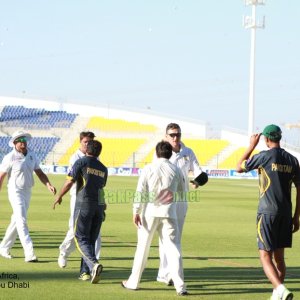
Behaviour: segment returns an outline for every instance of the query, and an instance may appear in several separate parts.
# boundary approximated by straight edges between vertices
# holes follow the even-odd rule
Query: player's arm
[[[202,186],[207,183],[208,179],[208,178],[207,174],[203,171],[193,151],[191,149],[190,158],[190,169],[193,173],[195,177],[194,179],[189,182],[192,184],[193,189],[199,188],[197,187]]]
[[[67,178],[65,182],[57,196],[53,204],[53,209],[55,209],[55,207],[58,203],[60,205],[62,201],[63,196],[70,190],[74,182],[72,178]]]
[[[293,218],[293,233],[299,230],[300,224],[299,226],[300,210],[300,184],[297,188],[296,186],[296,203],[295,210]]]
[[[36,169],[34,170],[40,181],[47,187],[49,191],[55,195],[56,193],[56,188],[53,186],[52,185],[49,180],[46,174],[40,169]]]
[[[145,205],[148,200],[148,190],[147,175],[148,170],[147,165],[142,171],[139,178],[135,195],[134,194],[133,213],[133,223],[139,228],[142,224],[140,215],[143,210],[144,205]]]
[[[6,172],[0,172],[0,191],[2,188],[3,183],[5,176],[8,174]]]
[[[248,160],[254,150],[259,142],[259,141],[261,134],[261,133],[257,134],[253,134],[250,139],[250,143],[248,147],[244,153],[241,157],[237,164],[236,171],[239,173],[245,172],[245,167],[244,165],[246,160]]]

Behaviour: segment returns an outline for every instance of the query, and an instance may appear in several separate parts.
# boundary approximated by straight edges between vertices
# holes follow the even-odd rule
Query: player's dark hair
[[[80,132],[80,136],[79,136],[80,138],[80,142],[83,138],[88,137],[92,139],[96,138],[95,137],[95,134],[93,132],[87,131],[82,131],[84,132]]]
[[[156,146],[156,156],[159,158],[163,158],[170,159],[170,158],[172,155],[172,147],[170,143],[166,141],[160,141]]]
[[[91,155],[95,157],[98,157],[100,154],[102,150],[102,146],[101,142],[100,142],[96,140],[92,140],[87,143],[87,149],[86,153],[89,155]]]
[[[171,129],[178,129],[180,132],[181,130],[180,126],[176,123],[171,123],[167,125],[166,129],[166,133],[169,133],[167,132]]]

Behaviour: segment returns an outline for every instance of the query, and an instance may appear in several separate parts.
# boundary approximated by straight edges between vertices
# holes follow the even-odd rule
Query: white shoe
[[[33,254],[32,255],[25,257],[25,262],[38,262],[38,261],[37,257]]]
[[[136,288],[131,288],[127,286],[127,280],[125,280],[121,282],[121,286],[126,289],[133,290],[134,290],[134,291],[138,289]]]
[[[91,277],[91,283],[94,284],[99,282],[100,280],[100,275],[103,269],[103,266],[100,264],[95,264],[92,270]]]
[[[156,281],[157,280],[159,282],[164,283],[168,286],[174,285],[172,279],[168,279],[161,277],[157,277]]]
[[[60,268],[65,268],[67,265],[67,259],[64,255],[60,254],[58,258],[58,264]]]
[[[13,258],[11,254],[6,250],[2,250],[4,249],[0,250],[0,256],[1,256],[7,259],[12,259]]]

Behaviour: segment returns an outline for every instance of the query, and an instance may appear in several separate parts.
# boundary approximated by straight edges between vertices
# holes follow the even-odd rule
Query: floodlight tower
[[[256,28],[265,28],[265,17],[263,17],[262,22],[256,21],[256,5],[265,5],[265,0],[245,0],[245,5],[247,6],[252,5],[252,16],[248,16],[244,17],[243,24],[246,29],[251,29],[251,40],[250,63],[250,70],[249,93],[249,100],[248,123],[248,135],[250,136],[254,131],[254,121],[255,87],[255,54],[256,32]]]

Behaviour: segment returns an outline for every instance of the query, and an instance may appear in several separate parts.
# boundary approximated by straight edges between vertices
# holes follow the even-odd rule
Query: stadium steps
[[[230,144],[220,152],[215,155],[211,160],[207,162],[207,166],[210,168],[216,168],[216,169],[220,168],[220,165],[229,158],[232,154],[232,153],[236,151],[237,147],[236,145]]]
[[[156,145],[159,140],[159,139],[151,137],[147,140],[147,142],[142,145],[124,164],[125,166],[132,167],[144,167],[144,165],[152,161],[146,162],[145,159],[148,155],[151,151],[152,152]]]
[[[221,169],[235,169],[238,161],[239,161],[240,157],[244,154],[247,148],[248,147],[237,147],[231,154],[231,155],[221,162],[218,166]],[[259,152],[259,150],[255,149],[252,153],[250,157]]]
[[[81,117],[77,116],[79,117],[76,117],[70,128],[66,129],[67,128],[57,128],[53,129],[53,131],[54,135],[60,137],[61,139],[59,143],[57,143],[53,149],[53,151],[49,152],[45,160],[45,164],[48,165],[56,164],[65,153],[68,148],[70,148],[76,139],[79,139],[79,135],[81,131],[83,131],[87,130],[86,127],[89,118],[85,118]]]

